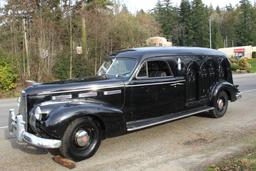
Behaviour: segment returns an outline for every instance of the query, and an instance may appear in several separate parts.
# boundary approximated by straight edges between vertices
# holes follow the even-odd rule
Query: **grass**
[[[8,91],[0,90],[0,99],[3,98],[10,98],[19,97],[20,93],[20,91],[13,90],[11,91],[12,90]]]
[[[250,63],[251,67],[250,72],[252,73],[256,73],[256,59],[255,58],[247,61]]]
[[[255,149],[252,151],[247,152],[245,155],[239,157],[235,157],[231,159],[225,161],[221,163],[216,165],[217,166],[212,166],[208,167],[207,171],[256,171],[256,149]]]
[[[0,90],[0,99],[3,98],[10,98],[19,97],[20,95],[21,90],[25,87],[21,84],[19,83],[18,83],[16,88],[13,90],[5,91],[7,90]]]

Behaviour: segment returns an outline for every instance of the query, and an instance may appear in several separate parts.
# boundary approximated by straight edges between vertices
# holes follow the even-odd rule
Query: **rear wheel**
[[[67,128],[63,136],[62,141],[62,146],[60,147],[60,151],[61,153],[64,157],[72,159],[76,161],[80,161],[90,157],[94,155],[98,148],[101,142],[101,129],[97,121],[90,117],[86,117],[88,118],[80,118],[73,121]]]
[[[223,117],[227,110],[228,106],[228,96],[226,92],[224,91],[220,91],[217,96],[217,97],[213,102],[213,104],[214,110],[213,110],[209,112],[210,116],[214,118],[218,118]]]

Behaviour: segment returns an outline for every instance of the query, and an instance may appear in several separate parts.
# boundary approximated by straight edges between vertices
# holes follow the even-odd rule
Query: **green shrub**
[[[252,58],[256,58],[256,52],[253,52],[252,54]]]
[[[69,79],[69,72],[70,66],[69,55],[65,55],[63,56],[59,56],[57,57],[57,61],[54,66],[53,68],[54,68],[53,70],[55,78],[62,80]],[[73,65],[72,74],[72,78],[83,78],[90,75],[93,75],[93,73],[90,73],[88,68],[87,67],[89,62],[83,57],[78,55],[76,57],[74,54],[72,63]],[[91,66],[93,66],[93,63],[91,63]],[[94,68],[91,68],[92,72]]]
[[[250,63],[251,67],[250,72],[256,73],[256,59],[252,59],[248,61]]]
[[[17,75],[14,71],[14,70],[10,65],[5,62],[0,62],[0,89],[5,90],[10,90],[15,88],[16,86]]]
[[[242,60],[239,60],[238,65],[239,65],[239,69],[242,70],[250,71],[251,66],[248,61],[249,60],[244,59],[240,59]]]
[[[62,80],[70,78],[69,77],[69,60],[68,55],[63,55],[65,56],[59,56],[58,55],[57,60],[53,68],[54,76],[58,79]]]
[[[234,71],[238,70],[239,69],[239,65],[235,63],[231,63],[231,70]]]
[[[233,57],[229,58],[230,63],[234,64],[238,64],[239,60],[236,58],[232,56]]]

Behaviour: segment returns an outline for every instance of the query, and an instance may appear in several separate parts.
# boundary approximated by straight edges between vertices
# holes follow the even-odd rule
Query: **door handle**
[[[175,85],[179,85],[180,86],[185,84],[183,83],[178,83]]]
[[[175,84],[170,84],[171,87],[176,87],[177,86],[176,82]]]

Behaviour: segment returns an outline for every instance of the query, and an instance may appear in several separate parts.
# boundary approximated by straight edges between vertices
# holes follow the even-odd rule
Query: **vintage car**
[[[233,102],[241,97],[238,87],[234,85],[229,61],[223,53],[212,49],[200,48],[164,47],[158,48],[137,48],[125,50],[114,53],[108,57],[98,71],[97,76],[78,80],[72,80],[38,84],[33,85],[22,91],[19,101],[19,110],[16,115],[15,110],[10,110],[9,115],[9,132],[20,142],[25,142],[40,148],[53,149],[59,149],[63,156],[78,161],[88,158],[94,155],[103,139],[118,136],[130,132],[201,113],[203,112],[214,118],[222,117],[226,113],[229,101]]]

